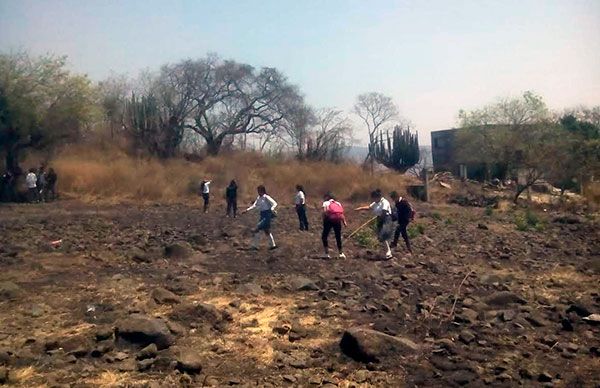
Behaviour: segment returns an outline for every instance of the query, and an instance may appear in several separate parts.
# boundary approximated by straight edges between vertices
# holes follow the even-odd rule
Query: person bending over
[[[346,257],[342,249],[342,224],[347,227],[343,206],[335,200],[333,194],[328,193],[324,195],[323,210],[323,222],[322,241],[326,258],[330,258],[328,243],[328,237],[332,229],[333,229],[340,259],[345,259]]]

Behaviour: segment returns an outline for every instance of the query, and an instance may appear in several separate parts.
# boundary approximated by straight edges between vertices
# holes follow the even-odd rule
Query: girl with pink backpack
[[[323,210],[323,225],[322,240],[326,258],[331,258],[329,254],[328,237],[333,228],[340,259],[345,259],[346,257],[342,249],[342,241],[341,236],[342,224],[347,227],[343,206],[335,200],[334,196],[330,192],[324,195]]]

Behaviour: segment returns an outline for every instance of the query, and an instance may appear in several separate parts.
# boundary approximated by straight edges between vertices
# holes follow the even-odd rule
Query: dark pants
[[[28,193],[27,198],[28,196],[28,202],[32,203],[34,202],[38,202],[39,200],[39,192],[37,188],[28,188]]]
[[[328,248],[328,237],[332,228],[334,231],[337,247],[340,252],[342,251],[342,242],[341,237],[342,221],[334,221],[324,217],[323,225],[322,240],[324,248]]]
[[[236,217],[237,215],[237,199],[233,198],[227,198],[227,213],[226,211],[227,216],[229,216],[233,215],[233,217]]]
[[[300,230],[308,230],[309,227],[308,222],[306,211],[306,205],[302,204],[303,205],[296,205],[296,211],[298,215],[300,227]]]
[[[46,201],[53,200],[54,200],[57,198],[56,187],[54,184],[49,184],[44,192]]]
[[[392,245],[392,246],[396,247],[399,239],[399,237],[401,234],[405,242],[407,248],[409,252],[412,252],[411,246],[407,231],[408,222],[399,222],[394,234],[394,239]]]
[[[273,213],[270,209],[265,211],[260,211],[260,218],[255,230],[257,232],[262,230],[267,236],[270,232],[271,223],[273,215]]]
[[[202,196],[204,203],[204,212],[206,213],[208,211],[209,203],[210,196],[209,193],[203,193]]]

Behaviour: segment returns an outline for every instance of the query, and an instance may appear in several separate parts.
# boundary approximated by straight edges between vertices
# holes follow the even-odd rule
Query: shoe
[[[388,251],[386,254],[385,258],[387,259],[391,259],[393,256],[391,251]]]
[[[268,248],[270,249],[268,250],[274,250],[278,248],[278,246],[276,245]]]
[[[331,259],[331,256],[328,254],[323,254],[325,255],[321,256],[322,259],[327,260]]]
[[[344,253],[340,253],[338,257],[340,258],[338,259],[346,259],[346,255]]]

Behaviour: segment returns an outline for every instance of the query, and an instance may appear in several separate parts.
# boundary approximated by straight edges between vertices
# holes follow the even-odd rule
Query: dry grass
[[[366,200],[370,191],[377,187],[387,192],[394,190],[403,191],[411,178],[390,172],[382,172],[371,175],[355,164],[337,164],[322,162],[300,162],[293,160],[283,161],[270,159],[256,153],[233,153],[216,157],[209,157],[199,162],[192,162],[180,159],[162,161],[154,158],[135,158],[115,148],[95,148],[72,146],[56,156],[48,165],[54,167],[59,176],[59,190],[63,195],[89,202],[150,202],[173,203],[197,200],[195,190],[201,178],[213,180],[213,196],[223,197],[225,186],[234,178],[240,187],[240,201],[244,203],[254,198],[256,185],[264,184],[271,195],[285,203],[293,197],[295,184],[302,184],[306,189],[311,204],[317,203],[325,192],[331,191],[341,199]],[[33,165],[33,158],[25,165]]]

